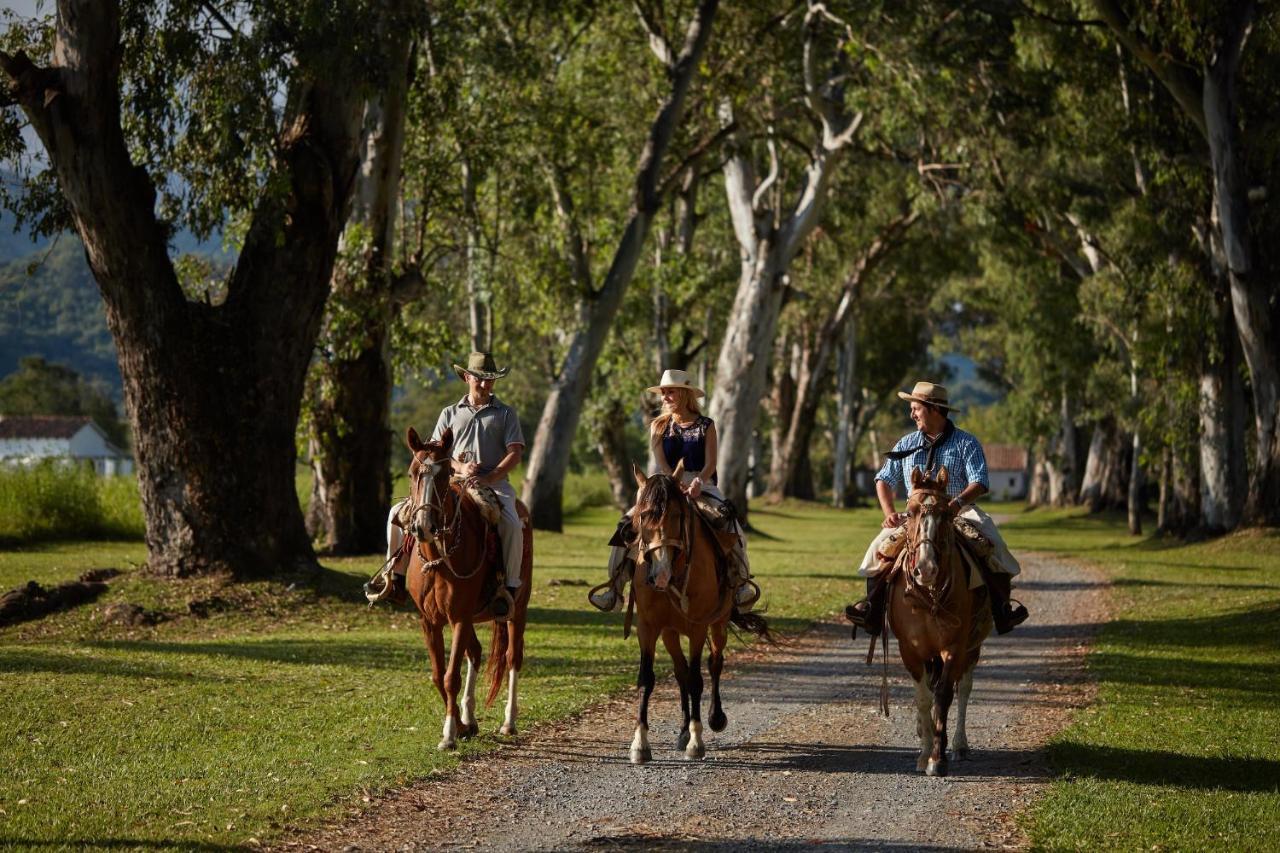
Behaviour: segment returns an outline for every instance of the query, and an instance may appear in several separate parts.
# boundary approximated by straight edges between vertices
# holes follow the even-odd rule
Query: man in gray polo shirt
[[[505,582],[512,599],[520,585],[523,554],[523,525],[516,509],[517,497],[507,475],[521,460],[525,442],[518,417],[514,409],[499,400],[493,393],[494,382],[508,373],[509,368],[497,368],[491,354],[474,352],[469,355],[467,366],[453,365],[457,375],[467,383],[468,391],[458,402],[442,409],[430,439],[438,442],[446,429],[453,430],[452,465],[454,473],[478,484],[488,486],[496,493],[502,508],[499,529],[505,568]],[[506,618],[513,602],[500,595],[492,604],[495,617]]]

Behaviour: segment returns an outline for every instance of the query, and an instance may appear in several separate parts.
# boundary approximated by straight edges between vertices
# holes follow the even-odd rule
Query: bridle
[[[940,489],[922,489],[917,487],[913,493],[908,512],[913,505],[916,510],[908,524],[908,553],[906,564],[907,594],[921,599],[927,604],[932,615],[939,617],[948,611],[943,605],[950,596],[953,578],[953,572],[944,572],[941,559],[943,538],[951,525],[946,493]],[[930,556],[937,569],[931,583],[926,583],[916,567]]]
[[[423,571],[443,565],[459,579],[472,576],[478,568],[466,576],[459,575],[449,559],[460,543],[462,500],[447,486],[442,490],[437,489],[436,482],[441,473],[449,469],[451,459],[447,458],[431,460],[423,450],[414,456],[416,470],[411,475],[412,482],[410,496],[409,530],[416,540]],[[439,556],[433,559],[428,557],[423,548],[425,538],[419,535],[423,527],[419,520],[421,514],[428,534],[427,540]],[[446,503],[451,497],[453,506],[452,517],[448,515]],[[423,496],[418,499],[419,491]]]
[[[667,535],[667,526],[665,520],[672,508],[672,504],[685,498],[678,488],[668,491],[665,496],[665,506],[656,520],[659,535],[646,539],[642,538],[638,540],[638,548],[642,563],[649,563],[649,554],[663,547],[670,547],[678,551],[679,557],[672,561],[673,576],[677,575],[680,567],[677,563],[677,559],[683,561],[683,568],[687,574],[692,553],[692,508],[687,506],[680,507],[680,535],[676,537]],[[636,507],[637,534],[643,535],[642,507]]]

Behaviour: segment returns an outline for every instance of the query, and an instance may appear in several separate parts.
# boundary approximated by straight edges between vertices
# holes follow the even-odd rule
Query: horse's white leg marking
[[[508,671],[508,696],[506,706],[504,723],[499,732],[504,735],[513,735],[517,733],[517,725],[518,701],[517,696],[518,672],[513,669]]]
[[[973,668],[970,668],[963,676],[958,684],[957,693],[957,709],[955,727],[951,742],[953,752],[957,758],[968,758],[969,747],[965,731],[967,707],[973,680]]]
[[[466,661],[466,673],[460,710],[462,727],[467,728],[475,723],[475,689],[477,673],[469,657]]]
[[[925,771],[933,746],[933,727],[932,714],[933,694],[928,685],[927,674],[916,682],[917,730],[921,743],[921,750],[917,763],[917,770]]]
[[[442,735],[442,739],[438,745],[438,749],[443,750],[449,750],[457,748],[457,741],[458,723],[457,718],[451,715],[446,715],[443,726]]]
[[[703,726],[700,721],[694,720],[690,722],[689,733],[689,741],[684,753],[685,757],[691,759],[699,759],[705,757],[705,745],[702,736]]]
[[[643,724],[637,724],[630,751],[630,759],[633,764],[643,764],[651,760],[652,754],[648,738],[648,728]]]

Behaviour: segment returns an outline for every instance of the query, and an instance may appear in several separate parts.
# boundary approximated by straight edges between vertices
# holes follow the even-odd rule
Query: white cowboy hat
[[[918,381],[910,393],[899,391],[898,395],[900,399],[928,404],[954,412],[962,411],[951,405],[948,401],[948,393],[946,387],[926,381]]]
[[[705,396],[704,391],[692,384],[690,375],[686,371],[677,369],[667,369],[663,373],[658,385],[647,388],[647,392],[660,393],[663,388],[682,388],[692,391],[697,398]]]

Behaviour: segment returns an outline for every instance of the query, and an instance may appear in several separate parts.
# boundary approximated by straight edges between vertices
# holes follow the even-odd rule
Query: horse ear
[[[632,470],[637,486],[642,487],[646,484],[647,479],[640,467],[633,462]]]
[[[445,456],[450,455],[454,438],[451,426],[444,430],[440,438],[440,442]]]
[[[919,466],[914,466],[911,475],[911,483],[914,488],[918,487],[924,478],[923,474]]]
[[[407,429],[406,438],[406,443],[409,449],[415,453],[421,451],[425,446],[415,428],[411,426]]]
[[[945,465],[940,467],[937,479],[940,488],[945,489],[946,485],[947,485],[949,476]]]
[[[678,483],[680,482],[684,473],[684,460],[681,459],[673,470],[672,477]]]

